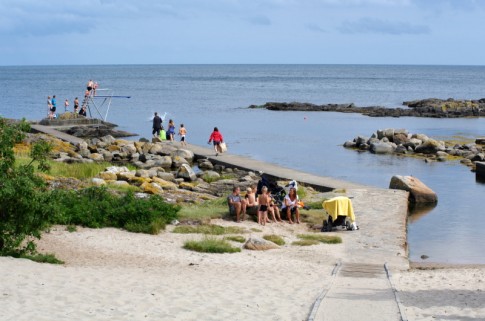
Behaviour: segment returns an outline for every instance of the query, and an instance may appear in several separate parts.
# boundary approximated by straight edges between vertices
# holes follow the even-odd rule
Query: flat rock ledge
[[[456,100],[452,98],[446,99],[428,98],[428,99],[408,101],[402,103],[409,108],[389,108],[381,106],[373,106],[359,107],[352,103],[340,104],[327,104],[319,105],[310,103],[294,102],[287,103],[285,102],[268,102],[263,105],[251,105],[247,108],[263,108],[275,111],[321,111],[351,113],[358,113],[372,117],[399,117],[410,116],[415,117],[448,118],[473,117],[485,116],[485,98],[477,100]]]

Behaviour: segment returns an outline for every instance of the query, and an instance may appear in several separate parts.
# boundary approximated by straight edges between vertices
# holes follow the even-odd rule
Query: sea
[[[390,108],[402,107],[403,101],[430,98],[479,99],[485,97],[485,66],[370,65],[76,65],[72,66],[0,66],[0,116],[8,118],[25,118],[29,120],[40,120],[47,115],[47,96],[57,95],[57,110],[63,112],[65,99],[69,99],[71,111],[75,96],[82,100],[87,81],[93,79],[99,83],[98,97],[91,115],[118,124],[120,129],[140,134],[129,139],[151,136],[151,120],[155,111],[175,121],[176,125],[183,123],[188,130],[187,141],[204,147],[212,130],[216,125],[224,136],[230,152],[320,175],[388,189],[392,175],[411,175],[418,178],[436,192],[439,200],[436,207],[417,210],[408,219],[408,241],[411,261],[423,262],[422,255],[427,256],[426,262],[450,264],[485,264],[485,258],[485,184],[476,180],[475,173],[457,161],[425,163],[422,159],[361,153],[343,148],[342,143],[359,135],[370,137],[376,130],[388,128],[403,128],[412,133],[421,133],[437,139],[467,140],[485,136],[485,118],[439,119],[406,117],[398,118],[374,118],[361,115],[329,112],[281,112],[247,108],[251,105],[261,105],[267,102],[305,102],[317,104],[338,103],[353,103],[358,106],[382,106]],[[102,96],[114,96],[111,100]]]

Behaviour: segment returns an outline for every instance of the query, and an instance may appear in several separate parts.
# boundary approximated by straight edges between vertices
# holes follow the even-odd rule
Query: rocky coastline
[[[85,187],[87,184],[101,186],[135,186],[139,188],[139,197],[149,194],[156,194],[164,197],[169,203],[188,202],[200,202],[231,194],[233,186],[239,186],[242,190],[258,182],[261,178],[259,173],[214,164],[206,157],[196,158],[193,152],[188,149],[181,148],[168,142],[162,142],[155,138],[150,142],[145,139],[138,141],[132,141],[117,139],[109,135],[98,138],[87,139],[80,143],[75,145],[67,143],[46,134],[29,134],[23,143],[30,144],[38,140],[45,140],[50,142],[53,147],[50,157],[56,162],[73,163],[109,162],[115,164],[99,174],[88,182],[84,182],[71,178],[60,178],[44,175],[45,180],[54,188],[61,188],[76,189]]]
[[[414,133],[410,133],[405,129],[395,129],[391,128],[378,130],[368,137],[362,136],[356,136],[353,140],[345,142],[343,146],[347,148],[352,148],[361,151],[368,151],[375,154],[385,154],[410,155],[424,158],[426,162],[436,161],[458,160],[463,164],[469,167],[474,171],[476,168],[476,162],[483,162],[485,159],[485,138],[477,138],[474,143],[448,143],[433,139],[424,134]]]
[[[292,102],[288,103],[284,102],[268,102],[263,105],[252,105],[247,108],[251,109],[260,108],[276,111],[314,111],[352,113],[359,113],[371,117],[419,117],[442,118],[477,117],[485,116],[485,98],[477,100],[456,100],[452,98],[446,99],[428,98],[428,99],[408,101],[402,103],[408,108],[390,108],[379,106],[373,106],[359,107],[352,103],[346,104],[325,104],[319,105],[310,103]]]

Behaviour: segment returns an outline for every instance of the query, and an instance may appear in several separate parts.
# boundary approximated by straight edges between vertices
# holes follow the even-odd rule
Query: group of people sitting
[[[285,216],[290,224],[296,223],[300,225],[299,201],[298,196],[294,187],[290,187],[288,194],[285,196],[280,209],[266,186],[263,186],[259,195],[256,195],[257,190],[255,185],[252,186],[247,188],[246,194],[244,197],[240,196],[240,188],[235,186],[231,195],[228,196],[228,203],[231,215],[235,215],[237,223],[244,219],[247,213],[251,211],[257,211],[258,223],[264,226],[266,223],[273,222],[282,222],[280,213]],[[272,220],[269,219],[268,214],[271,214]]]

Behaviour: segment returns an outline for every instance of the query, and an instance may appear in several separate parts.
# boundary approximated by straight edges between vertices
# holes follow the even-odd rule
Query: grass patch
[[[52,160],[48,160],[47,162],[51,169],[46,173],[52,176],[57,177],[75,178],[80,180],[92,178],[98,175],[99,173],[104,171],[108,167],[113,166],[113,164],[107,162],[103,162],[97,163],[98,162],[88,163],[73,163],[71,164],[56,162]],[[16,166],[29,164],[31,162],[31,158],[27,156],[22,153],[16,154]],[[131,170],[136,168],[132,165],[126,165]],[[35,168],[35,172],[38,172],[37,168]]]
[[[78,231],[77,230],[77,227],[76,226],[71,224],[72,225],[67,225],[66,228],[67,231],[71,233],[74,232]]]
[[[342,241],[341,237],[337,236],[332,236],[320,234],[301,234],[297,235],[297,237],[303,240],[317,241],[318,242],[329,244],[335,244],[342,243]]]
[[[178,214],[179,214],[180,219],[212,219],[221,218],[228,214],[228,209],[227,200],[225,196],[220,198],[206,201],[200,204],[190,204],[186,205],[180,204],[182,206]]]
[[[322,224],[323,220],[328,217],[325,211],[320,205],[320,208],[318,209],[302,210],[300,211],[300,215],[302,219],[305,223],[316,225],[318,224]]]
[[[174,233],[187,234],[202,234],[213,235],[234,234],[239,234],[245,232],[244,228],[232,226],[224,227],[223,226],[207,224],[208,225],[184,225],[176,226],[172,232]]]
[[[198,252],[207,253],[233,253],[240,252],[242,249],[234,247],[229,243],[227,241],[214,238],[206,238],[200,241],[185,241],[183,248],[186,249]]]
[[[33,255],[23,254],[18,257],[28,259],[34,261],[38,263],[60,264],[64,264],[65,263],[61,260],[57,259],[54,254],[40,254],[38,253]]]
[[[284,240],[281,236],[272,234],[270,235],[264,235],[263,237],[264,239],[272,242],[280,246],[285,245],[285,241]]]
[[[292,245],[299,246],[308,246],[320,244],[320,242],[316,240],[300,240],[292,242]]]
[[[310,209],[318,210],[323,208],[323,201],[326,199],[321,199],[323,200],[309,202],[305,202],[305,205]]]
[[[257,228],[251,228],[250,230],[254,232],[262,232],[262,230]]]
[[[233,235],[235,236],[228,236],[224,237],[224,240],[232,241],[240,243],[244,243],[246,240],[246,238],[242,236],[238,235]]]

